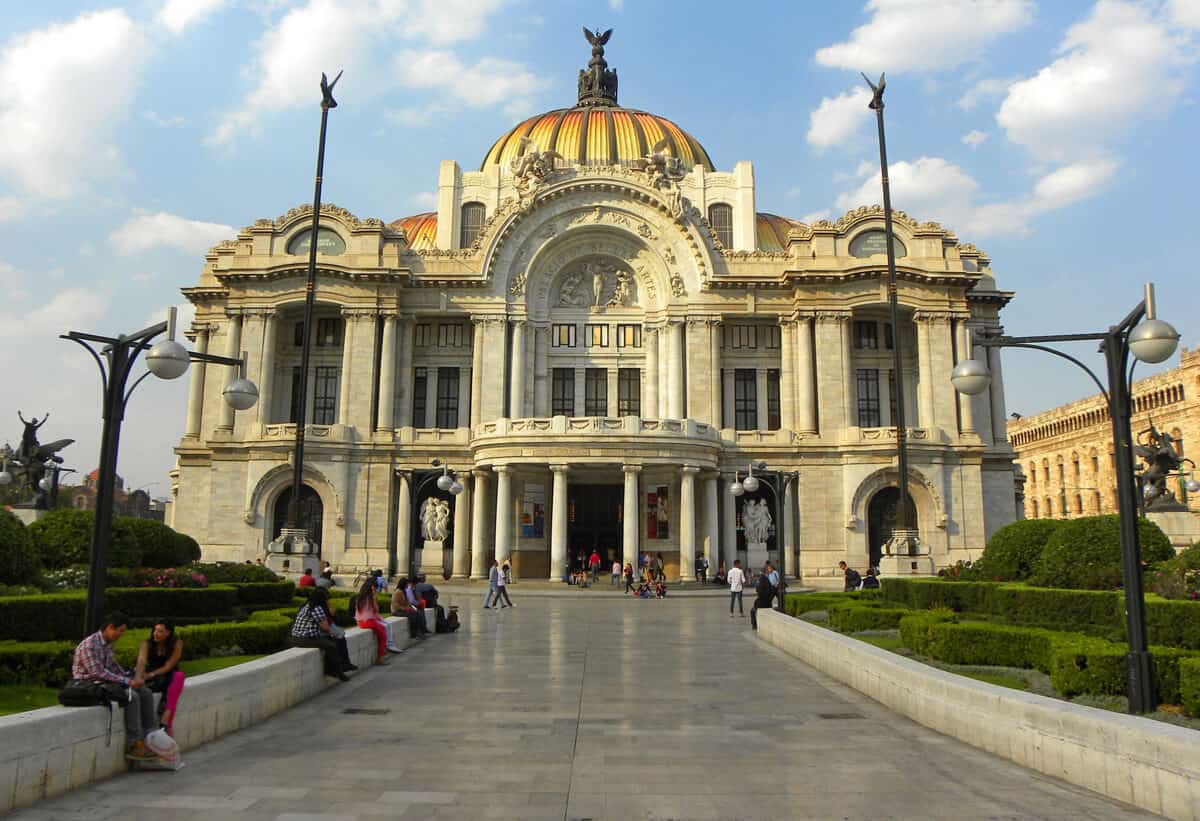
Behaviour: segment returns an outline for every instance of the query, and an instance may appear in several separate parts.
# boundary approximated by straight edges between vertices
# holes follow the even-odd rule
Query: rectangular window
[[[639,369],[633,368],[620,368],[618,374],[618,416],[640,416],[640,383],[641,373]]]
[[[576,347],[576,326],[573,324],[555,324],[552,328],[552,347],[568,347],[572,348]]]
[[[415,367],[414,372],[413,397],[413,426],[417,428],[426,428],[427,402],[428,372],[426,367]]]
[[[439,324],[438,329],[438,343],[439,347],[463,347],[465,337],[463,324],[455,323],[453,324]]]
[[[575,373],[573,368],[554,368],[552,375],[552,415],[574,416],[575,388]]]
[[[870,428],[881,426],[879,387],[879,369],[857,369],[857,394],[858,426]]]
[[[731,349],[752,348],[756,347],[756,327],[752,325],[731,325],[726,327],[726,346]]]
[[[623,348],[628,347],[633,348],[637,348],[642,346],[641,336],[642,326],[637,324],[622,324],[617,326],[617,348]]]
[[[893,427],[897,426],[898,413],[897,410],[897,397],[895,376],[893,370],[887,370],[888,382],[890,423]]]
[[[292,380],[290,402],[289,421],[294,424],[298,423],[301,410],[300,383],[300,378],[301,370],[299,366],[292,366]]]
[[[609,329],[608,325],[600,324],[589,324],[585,326],[585,337],[587,347],[608,347]]]
[[[342,320],[339,318],[319,318],[317,321],[317,337],[315,341],[317,346],[328,347],[341,345],[342,340]]]
[[[459,367],[439,367],[438,372],[436,419],[436,427],[442,429],[448,429],[457,428],[459,424]]]
[[[607,416],[607,370],[599,368],[587,368],[585,372],[585,416]]]
[[[763,344],[766,349],[780,349],[780,328],[777,326],[764,326],[762,329]]]
[[[767,430],[778,430],[781,426],[780,395],[780,370],[771,368],[767,373],[767,382],[766,386],[767,392]]]
[[[752,369],[736,369],[734,383],[734,398],[735,426],[737,430],[757,430],[757,395],[756,372]]]
[[[853,325],[854,335],[854,345],[855,349],[864,350],[878,350],[877,323],[872,320],[870,321],[854,321]]]
[[[315,383],[313,417],[313,425],[331,425],[336,423],[336,405],[338,386],[339,367],[331,366],[317,366],[315,370]]]
[[[414,347],[428,347],[431,343],[431,325],[424,323],[414,325]]]
[[[884,333],[884,345],[887,350],[894,350],[894,345],[893,328],[890,322],[886,323],[883,323]]]
[[[294,323],[293,336],[293,343],[295,347],[302,347],[304,343],[304,325],[303,321],[298,321]]]

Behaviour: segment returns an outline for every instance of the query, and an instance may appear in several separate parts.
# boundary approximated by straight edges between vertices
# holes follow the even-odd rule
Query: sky
[[[179,289],[196,283],[208,248],[244,226],[311,201],[322,73],[344,70],[329,128],[323,200],[386,221],[432,209],[439,160],[452,159],[473,170],[498,136],[527,115],[574,104],[577,72],[590,56],[580,26],[615,29],[606,58],[620,73],[620,103],[669,117],[700,140],[720,171],[744,159],[755,163],[758,210],[810,221],[879,201],[877,144],[862,73],[887,73],[886,117],[893,204],[919,220],[938,220],[989,253],[999,286],[1017,294],[1001,316],[1010,334],[1102,331],[1136,305],[1145,281],[1157,283],[1160,313],[1195,347],[1200,293],[1186,243],[1200,231],[1193,195],[1200,178],[1194,158],[1200,1],[873,0],[839,3],[606,0],[137,0],[82,3],[48,1],[7,6],[0,27],[0,438],[16,446],[22,430],[16,414],[52,414],[41,439],[75,438],[64,464],[86,474],[98,461],[101,389],[89,355],[57,336],[69,330],[127,334],[158,320],[172,304],[190,316]],[[148,378],[129,401],[118,468],[127,485],[163,497],[185,420],[187,376],[171,383]],[[1003,354],[1008,409],[1028,415],[1091,393],[1087,375],[1044,353],[1010,351]],[[1102,369],[1091,345],[1072,351]]]

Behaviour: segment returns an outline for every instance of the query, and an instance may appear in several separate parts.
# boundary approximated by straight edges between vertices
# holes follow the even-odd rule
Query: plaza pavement
[[[270,721],[190,752],[180,773],[129,773],[14,814],[14,819],[89,819],[337,821],[344,819],[922,819],[1139,818],[1151,816],[1042,776],[891,715],[875,703],[754,639],[746,619],[730,619],[723,601],[711,598],[648,600],[522,598],[514,587],[515,608],[492,612],[457,594],[465,626],[457,635],[438,636]]]

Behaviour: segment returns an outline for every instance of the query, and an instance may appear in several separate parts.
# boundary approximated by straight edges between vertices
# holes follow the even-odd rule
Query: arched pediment
[[[268,520],[270,508],[278,494],[290,488],[292,484],[293,468],[291,464],[281,464],[267,471],[256,484],[247,499],[243,516],[245,523],[253,525],[261,513],[264,521]],[[303,483],[313,488],[319,496],[326,511],[334,513],[335,525],[344,527],[345,519],[341,498],[334,485],[321,471],[309,465],[304,465],[302,476]]]

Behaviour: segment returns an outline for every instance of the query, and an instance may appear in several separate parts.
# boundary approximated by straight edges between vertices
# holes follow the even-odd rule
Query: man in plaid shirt
[[[113,646],[127,630],[128,618],[122,613],[114,612],[105,617],[100,630],[86,637],[76,648],[72,666],[72,678],[83,681],[105,683],[112,694],[112,699],[124,707],[127,757],[138,759],[152,759],[157,757],[144,744],[144,736],[156,728],[156,718],[153,693],[145,686],[144,678],[131,675],[119,666],[114,655]]]

